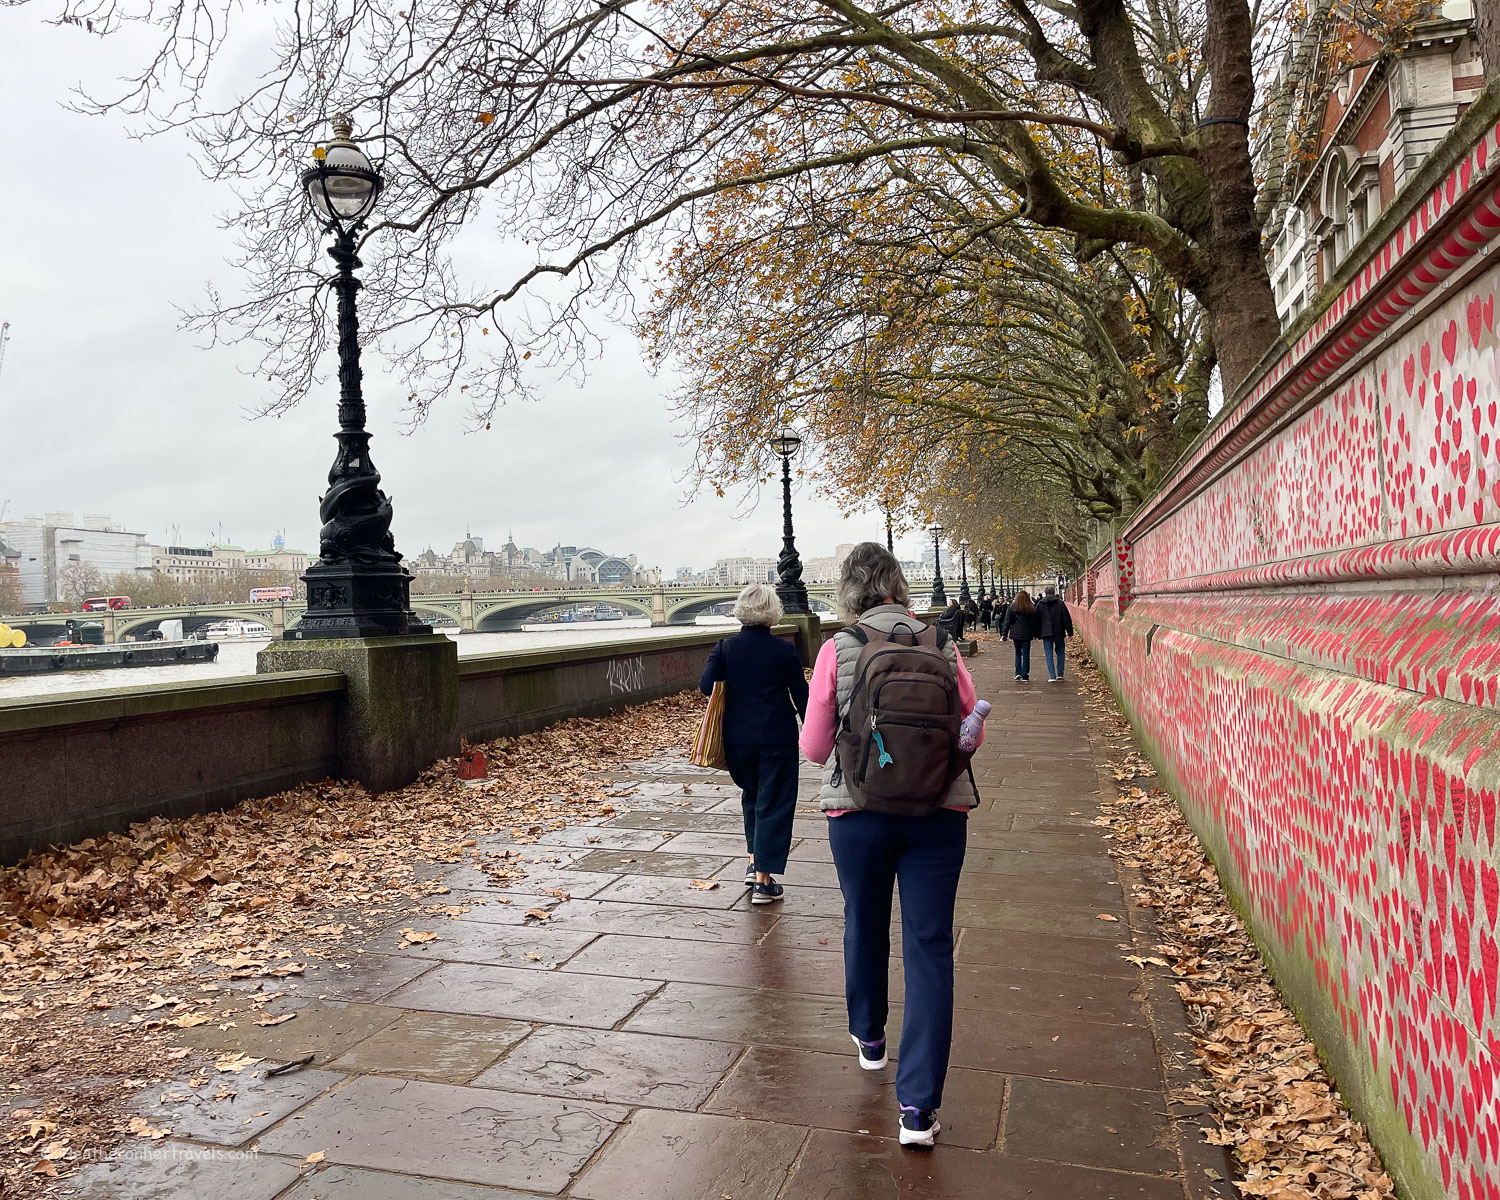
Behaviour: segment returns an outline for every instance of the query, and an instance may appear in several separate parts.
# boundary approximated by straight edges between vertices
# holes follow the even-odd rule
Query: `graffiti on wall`
[[[606,681],[612,695],[642,691],[646,686],[646,672],[644,659],[641,655],[627,658],[616,658],[609,660],[606,666]]]

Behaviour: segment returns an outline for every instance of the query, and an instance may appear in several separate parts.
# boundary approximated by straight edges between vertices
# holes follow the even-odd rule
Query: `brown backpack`
[[[927,816],[941,808],[951,782],[964,771],[968,758],[959,749],[961,714],[956,671],[942,650],[947,637],[935,627],[899,626],[888,634],[861,624],[846,630],[862,643],[848,706],[836,739],[837,770],[857,808],[904,816]]]

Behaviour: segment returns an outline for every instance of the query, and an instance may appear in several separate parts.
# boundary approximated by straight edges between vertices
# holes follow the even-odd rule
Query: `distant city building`
[[[642,568],[635,555],[614,555],[592,547],[559,544],[545,551],[519,546],[510,535],[500,551],[486,551],[483,539],[468,536],[447,555],[440,555],[430,546],[414,558],[406,560],[407,567],[417,576],[453,576],[458,586],[484,586],[491,578],[512,575],[525,571],[549,577],[561,586],[636,586],[653,585],[659,581],[659,571]]]
[[[19,566],[22,556],[21,551],[0,540],[0,613],[17,611],[22,607],[22,597]]]
[[[804,578],[806,582],[817,583],[836,583],[845,560],[853,549],[853,544],[846,543],[837,545],[832,556],[815,557],[804,560]]]
[[[241,572],[260,574],[275,572],[299,578],[314,559],[306,551],[287,549],[279,536],[271,549],[248,551],[235,545],[215,544],[204,546],[152,546],[151,551],[152,569],[162,576],[179,583],[200,583],[211,580],[224,579]]]
[[[106,515],[86,514],[76,521],[73,513],[53,512],[0,524],[0,537],[17,553],[23,605],[40,605],[60,601],[73,580],[96,577],[101,581],[129,575],[149,576],[151,569],[151,550],[144,533],[125,530]]]
[[[777,575],[777,559],[745,556],[718,559],[712,573],[713,581],[721,585],[742,585],[754,582],[775,582]]]
[[[1474,32],[1473,10],[1469,0],[1448,0],[1415,25],[1397,54],[1385,53],[1381,44],[1360,30],[1353,33],[1352,58],[1357,64],[1333,80],[1325,64],[1318,68],[1331,88],[1320,124],[1317,159],[1295,170],[1289,186],[1292,199],[1274,236],[1270,268],[1277,309],[1283,328],[1287,328],[1308,305],[1484,86],[1485,74]]]

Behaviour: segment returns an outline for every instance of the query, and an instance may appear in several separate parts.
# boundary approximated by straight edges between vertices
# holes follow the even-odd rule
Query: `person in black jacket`
[[[964,636],[965,615],[956,598],[949,600],[947,606],[934,623],[946,632],[950,638],[956,641],[962,641]]]
[[[798,785],[798,717],[805,718],[809,689],[798,652],[792,644],[772,635],[771,627],[781,619],[784,610],[774,589],[765,583],[753,583],[744,588],[735,602],[734,614],[743,626],[739,633],[720,641],[711,653],[700,680],[700,691],[709,695],[716,681],[725,683],[724,750],[731,778],[741,789],[747,849],[752,859],[744,877],[754,905],[772,904],[783,897],[783,888],[772,877],[785,871],[791,840]]]
[[[1065,639],[1074,635],[1074,628],[1070,612],[1053,585],[1047,585],[1044,596],[1037,603],[1038,633],[1043,642],[1046,663],[1050,682],[1062,682],[1065,671]]]
[[[1031,643],[1038,634],[1038,623],[1037,614],[1029,593],[1023,590],[1017,593],[1007,612],[1000,635],[1014,641],[1016,681],[1029,681],[1029,674]]]
[[[994,611],[994,599],[987,594],[979,604],[979,619],[981,627],[987,631],[991,628]]]

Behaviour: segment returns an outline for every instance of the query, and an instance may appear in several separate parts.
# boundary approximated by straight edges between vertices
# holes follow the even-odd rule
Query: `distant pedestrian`
[[[735,602],[734,614],[743,624],[740,632],[719,642],[711,653],[700,680],[700,691],[710,694],[716,681],[725,683],[723,736],[725,756],[732,780],[741,789],[745,833],[750,862],[744,877],[752,905],[767,905],[783,899],[784,889],[772,876],[785,872],[790,847],[798,787],[798,718],[807,716],[808,685],[796,647],[771,633],[784,611],[774,588],[763,582],[746,585]]]
[[[1009,608],[1000,635],[1014,642],[1016,681],[1029,681],[1031,643],[1038,635],[1038,623],[1037,614],[1029,593],[1023,590],[1017,593]]]
[[[974,627],[978,626],[980,617],[979,608],[976,602],[971,598],[968,603],[964,606],[965,622],[967,626]]]
[[[979,603],[979,620],[981,628],[987,631],[991,629],[994,612],[994,599],[988,594]]]
[[[979,798],[957,745],[959,722],[976,708],[974,685],[943,625],[930,628],[908,612],[909,587],[897,560],[878,543],[861,543],[843,563],[837,591],[840,611],[854,623],[825,642],[817,658],[801,747],[808,759],[825,765],[819,805],[829,818],[830,845],[844,899],[844,956],[849,1027],[862,1069],[885,1068],[892,896],[899,880],[904,971],[904,1017],[896,1082],[900,1145],[933,1146],[952,1041],[954,993],[953,927],[956,891],[965,853],[968,812]],[[903,720],[880,721],[880,696],[899,695]]]
[[[1053,584],[1045,587],[1045,594],[1037,604],[1038,632],[1042,641],[1050,682],[1062,682],[1065,672],[1065,639],[1074,635],[1074,627],[1070,612]]]

